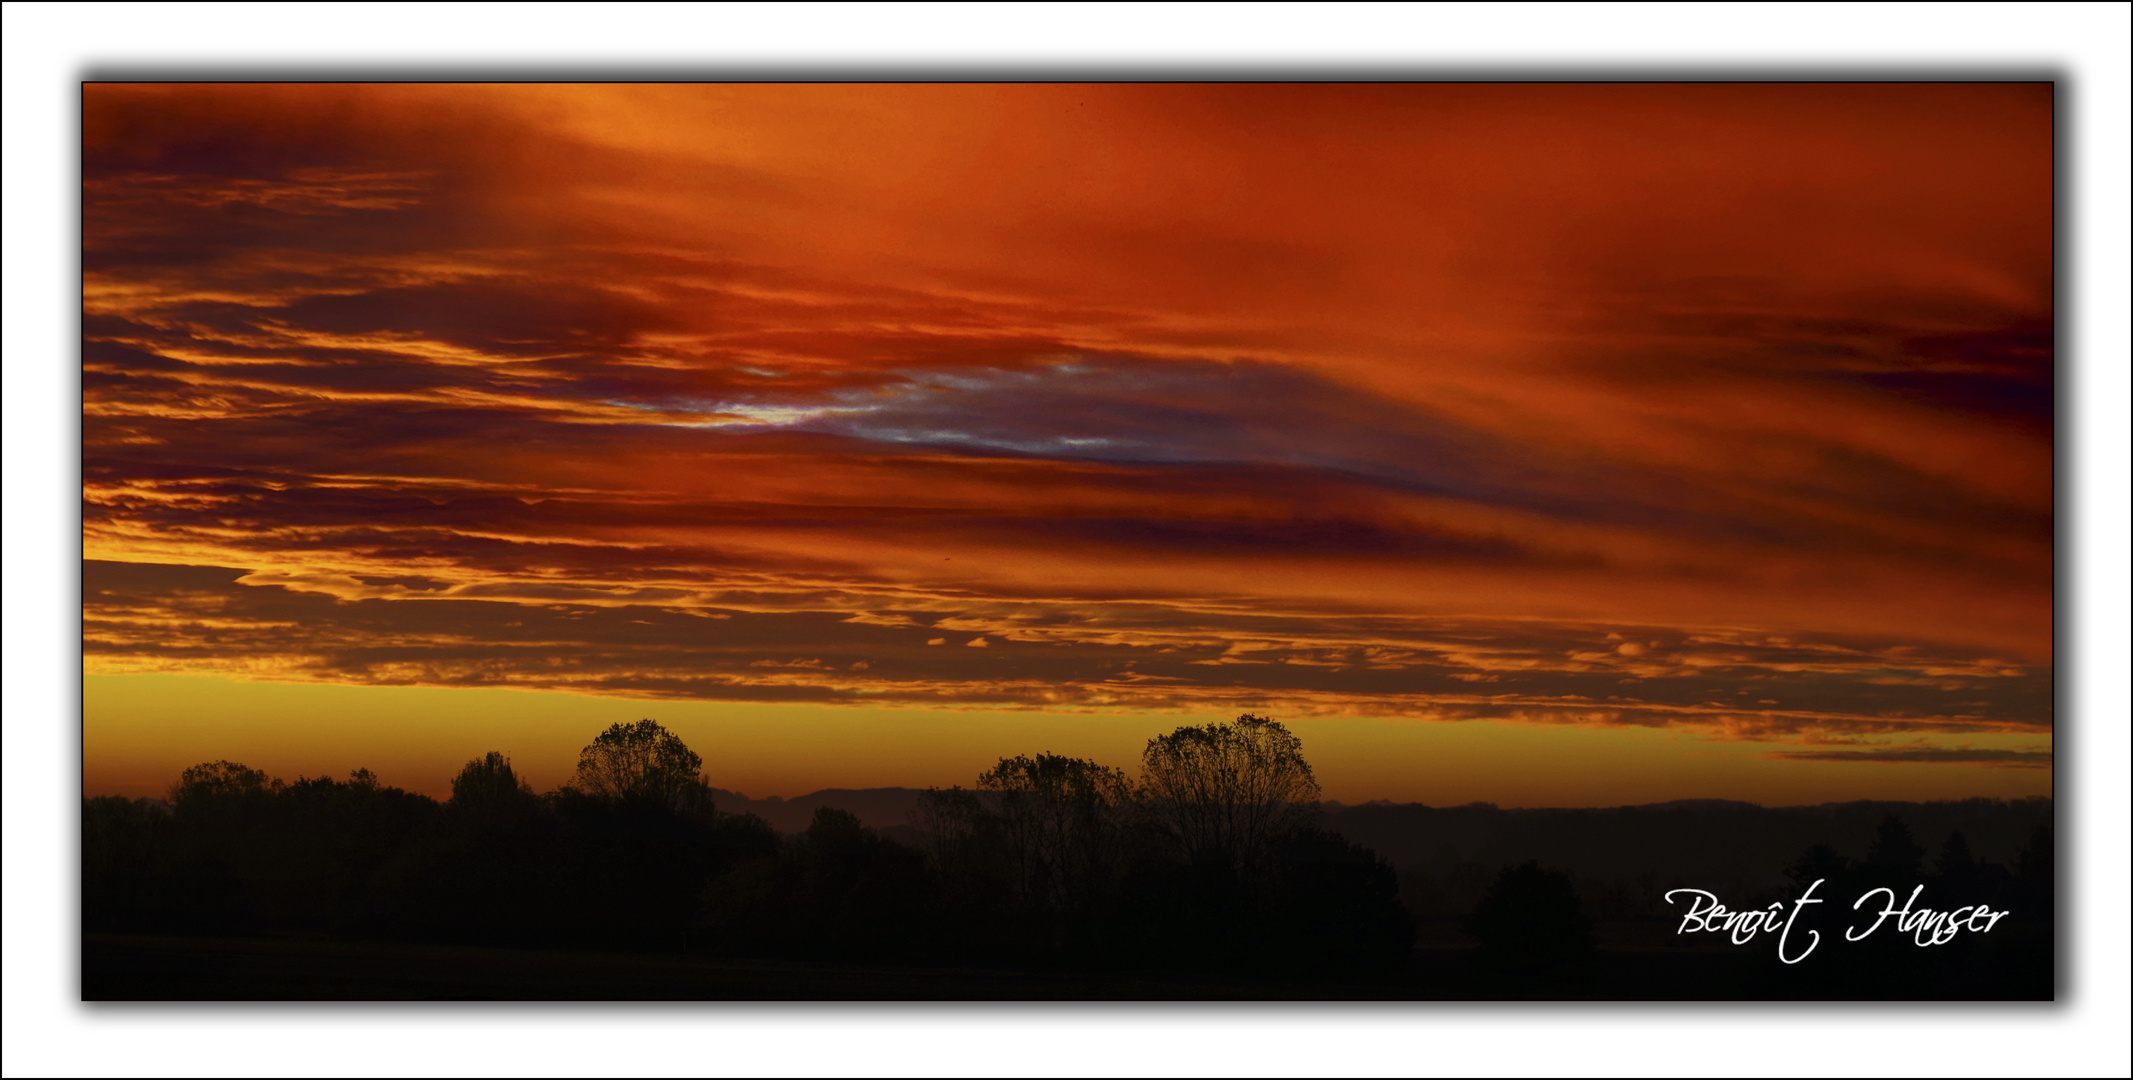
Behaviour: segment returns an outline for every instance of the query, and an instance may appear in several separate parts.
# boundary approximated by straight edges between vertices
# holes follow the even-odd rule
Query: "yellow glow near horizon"
[[[610,723],[656,718],[703,756],[711,784],[757,798],[839,788],[965,784],[1003,755],[1046,752],[1085,757],[1134,771],[1146,740],[1180,725],[1227,718],[1213,715],[884,708],[631,699],[548,692],[244,681],[202,676],[126,675],[83,679],[84,794],[160,795],[188,764],[233,759],[285,778],[373,769],[386,783],[442,797],[462,763],[491,750],[504,751],[538,789],[566,781],[579,748]],[[1781,805],[1864,799],[2008,798],[2052,794],[2053,771],[1961,765],[1790,761],[1767,757],[1774,744],[1717,740],[1695,731],[1473,721],[1452,723],[1353,717],[1282,717],[1298,735],[1328,798],[1351,803],[1379,799],[1446,806],[1484,800],[1506,806],[1606,806],[1695,798],[1725,798]],[[1970,738],[1978,749],[2045,749],[2049,737],[2025,735]]]

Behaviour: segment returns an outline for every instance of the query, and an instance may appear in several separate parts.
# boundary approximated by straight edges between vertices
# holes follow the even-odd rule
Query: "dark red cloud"
[[[93,662],[110,671],[279,672],[282,676],[377,685],[505,686],[747,701],[890,702],[1049,707],[1236,708],[1693,728],[1739,738],[1843,737],[1907,733],[2048,733],[2050,674],[1977,655],[1925,654],[1897,645],[1620,627],[1334,614],[1190,611],[1173,605],[1016,602],[997,597],[898,605],[893,597],[824,591],[811,596],[728,593],[729,607],[679,589],[516,588],[508,596],[420,575],[362,577],[90,562],[86,578],[86,640]]]
[[[84,529],[92,560],[224,569],[142,572],[91,618],[92,667],[223,670],[245,656],[294,678],[472,684],[486,680],[705,697],[1178,704],[1259,700],[1398,714],[1700,724],[1735,732],[2049,730],[2052,647],[2050,92],[2048,86],[704,87],[89,87],[84,108]],[[199,573],[227,625],[185,621],[183,574]],[[1455,629],[1477,642],[1467,654],[1430,645]]]
[[[2024,750],[1948,748],[1913,748],[1892,747],[1868,750],[1783,752],[1775,756],[1790,760],[1879,763],[1888,764],[1949,763],[1973,764],[2004,768],[2044,769],[2052,767],[2052,752],[2047,750]]]

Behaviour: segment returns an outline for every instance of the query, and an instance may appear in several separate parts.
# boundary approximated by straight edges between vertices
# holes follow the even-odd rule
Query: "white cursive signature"
[[[1691,894],[1690,908],[1676,934],[1695,932],[1728,932],[1734,944],[1745,944],[1761,931],[1774,930],[1779,934],[1778,950],[1781,961],[1788,964],[1796,963],[1805,958],[1820,941],[1819,932],[1808,930],[1808,945],[1795,957],[1786,957],[1786,951],[1793,922],[1805,905],[1822,903],[1812,894],[1823,882],[1818,878],[1793,904],[1791,912],[1784,916],[1782,929],[1778,925],[1783,905],[1775,901],[1766,909],[1751,909],[1744,911],[1728,911],[1713,893],[1698,889],[1673,889],[1664,895],[1670,905],[1677,893]]]
[[[1876,893],[1883,893],[1887,899],[1874,924],[1856,935],[1848,928],[1845,936],[1848,941],[1862,940],[1876,930],[1892,915],[1898,916],[1898,930],[1914,933],[1914,943],[1920,946],[1945,944],[1964,930],[1981,933],[1990,931],[1997,922],[2009,914],[2005,911],[1993,911],[1983,904],[1963,907],[1946,912],[1914,907],[1924,886],[1918,885],[1900,910],[1894,907],[1894,891],[1886,887],[1871,889],[1852,905],[1855,911]],[[1984,926],[1977,925],[1982,918]]]
[[[1795,964],[1806,958],[1820,942],[1819,931],[1806,930],[1807,943],[1797,955],[1788,955],[1790,932],[1804,906],[1824,902],[1812,895],[1825,879],[1816,879],[1792,904],[1789,913],[1782,902],[1774,902],[1764,908],[1730,911],[1710,891],[1687,888],[1670,889],[1663,897],[1672,905],[1677,894],[1687,894],[1689,907],[1676,933],[1725,933],[1735,945],[1748,943],[1760,932],[1778,933],[1778,958],[1785,964]],[[2009,912],[1996,911],[1981,903],[1944,911],[1916,905],[1924,886],[1918,885],[1901,908],[1895,906],[1894,891],[1886,887],[1871,889],[1852,904],[1855,912],[1878,892],[1887,898],[1873,924],[1862,931],[1848,926],[1844,939],[1853,942],[1864,940],[1893,915],[1900,931],[1912,933],[1916,946],[1944,945],[1962,932],[1988,933]]]

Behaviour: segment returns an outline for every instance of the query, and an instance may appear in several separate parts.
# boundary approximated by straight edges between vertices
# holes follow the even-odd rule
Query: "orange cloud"
[[[84,100],[84,544],[124,585],[89,603],[88,652],[98,669],[230,671],[336,681],[567,687],[650,695],[1211,708],[1274,701],[1296,709],[1702,727],[1714,731],[2049,731],[2052,651],[2051,89],[2042,84],[1722,86],[270,86],[90,85]]]

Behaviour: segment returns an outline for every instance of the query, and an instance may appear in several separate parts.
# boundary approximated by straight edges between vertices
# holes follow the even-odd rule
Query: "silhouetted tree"
[[[752,860],[709,885],[695,938],[716,950],[729,953],[855,960],[911,959],[927,937],[929,892],[923,854],[883,837],[843,809],[819,807],[805,833],[789,840],[775,857]]]
[[[194,919],[172,917],[169,906],[181,898],[173,879],[170,806],[158,802],[107,796],[85,799],[82,823],[82,926],[87,931],[153,931],[183,927]],[[198,894],[197,886],[182,895],[187,899]]]
[[[1233,722],[1179,727],[1171,734],[1151,739],[1144,750],[1142,782],[1152,810],[1170,827],[1189,858],[1227,858],[1249,877],[1260,868],[1274,839],[1308,823],[1318,801],[1319,787],[1300,751],[1300,740],[1277,721],[1246,713]]]
[[[1997,885],[2007,877],[2003,868],[1979,862],[1974,856],[1966,837],[1959,829],[1949,835],[1934,863],[1933,877],[1945,900],[1952,895],[1964,903],[1997,899]]]
[[[1506,981],[1522,989],[1536,989],[1576,974],[1589,962],[1595,948],[1593,924],[1583,911],[1581,899],[1567,874],[1543,869],[1535,861],[1504,869],[1484,897],[1462,923],[1462,932],[1479,942],[1478,958],[1485,981]]]
[[[482,758],[469,760],[453,780],[451,801],[453,805],[466,808],[495,805],[519,805],[535,798],[530,785],[515,773],[507,756],[491,751]]]
[[[1275,846],[1275,877],[1263,902],[1259,945],[1269,968],[1303,976],[1380,977],[1397,972],[1409,958],[1416,934],[1413,916],[1399,900],[1399,881],[1392,866],[1370,849],[1323,830],[1306,828],[1286,836]]]
[[[1910,829],[1902,820],[1892,814],[1885,817],[1878,828],[1865,860],[1865,867],[1878,878],[1889,879],[1878,883],[1893,886],[1900,881],[1914,881],[1919,877],[1926,852],[1915,840]]]
[[[644,719],[632,725],[614,724],[581,751],[572,786],[586,794],[607,799],[652,802],[678,811],[710,808],[711,793],[701,774],[702,759],[680,739],[651,719]]]
[[[1820,880],[1829,882],[1822,894],[1826,900],[1830,886],[1841,886],[1854,871],[1854,864],[1825,843],[1816,843],[1805,852],[1785,871],[1786,876],[1803,890]]]
[[[276,867],[279,844],[274,827],[275,796],[287,787],[282,781],[239,763],[220,760],[187,767],[169,790],[169,821],[154,825],[145,838],[155,843],[144,869],[153,877],[146,887],[147,897],[127,920],[137,927],[169,932],[218,934],[256,927],[263,914],[258,903],[259,884]],[[101,886],[96,882],[85,882],[85,889]],[[154,819],[143,817],[134,820],[148,824]]]
[[[356,769],[344,780],[302,777],[280,789],[256,831],[237,854],[239,865],[248,868],[251,890],[269,926],[339,933],[368,931],[375,919],[368,886],[372,877],[408,841],[426,831],[439,817],[440,807],[433,799],[382,783],[369,769]]]
[[[557,931],[571,920],[555,907],[557,878],[572,867],[558,846],[556,821],[502,753],[493,752],[469,761],[454,778],[445,826],[415,838],[374,874],[370,888],[391,931],[400,936],[468,942],[526,944],[569,940],[575,936]]]
[[[201,807],[211,803],[260,797],[278,792],[285,785],[263,772],[225,759],[193,766],[185,769],[170,791],[170,800],[176,808]]]
[[[1018,859],[1010,849],[1000,816],[987,804],[998,801],[998,793],[972,791],[958,787],[926,789],[909,816],[912,824],[927,838],[934,869],[940,924],[954,930],[937,940],[943,952],[969,960],[1004,961],[1026,958],[1032,943],[1032,916],[1018,889]]]
[[[982,857],[979,850],[998,829],[998,821],[976,792],[957,787],[929,788],[922,792],[910,816],[911,824],[931,839],[931,852],[942,871],[952,874],[976,873]]]
[[[2055,904],[2054,830],[2050,824],[2035,827],[2016,860],[2014,890],[2018,906],[2012,916],[2018,920],[2049,925],[2055,918]]]
[[[1005,758],[978,778],[979,789],[995,793],[1000,832],[1014,864],[1016,889],[1023,902],[1035,911],[1061,916],[1070,922],[1087,916],[1105,899],[1122,868],[1125,817],[1134,802],[1131,784],[1121,771],[1084,760],[1050,754]]]
[[[1943,878],[1954,879],[1966,879],[1975,871],[1976,863],[1966,838],[1958,829],[1949,835],[1935,863],[1935,874]]]
[[[1207,852],[1191,860],[1180,859],[1173,843],[1159,853],[1144,850],[1131,862],[1119,902],[1112,912],[1111,938],[1119,943],[1119,961],[1131,967],[1215,970],[1248,968],[1266,952],[1254,942],[1252,898],[1225,852]]]
[[[2004,994],[2047,999],[2054,997],[2056,980],[2055,931],[2055,838],[2052,824],[2036,825],[2017,857],[2013,877],[2006,890],[2011,934],[1993,943],[2003,966],[1986,994]]]

